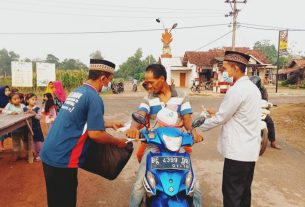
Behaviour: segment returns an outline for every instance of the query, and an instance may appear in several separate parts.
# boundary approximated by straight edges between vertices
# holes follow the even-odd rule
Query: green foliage
[[[79,86],[88,78],[88,71],[82,70],[57,70],[56,73],[56,79],[62,82],[63,85],[65,89],[71,90],[78,87]]]
[[[288,80],[285,80],[281,82],[281,86],[286,87],[288,87],[289,83]]]
[[[125,62],[121,65],[119,70],[115,72],[115,77],[121,77],[125,79],[125,80],[128,79],[136,78],[138,80],[143,80],[144,76],[144,71],[147,66],[148,65],[157,62],[153,56],[151,55],[147,56],[144,60],[142,57],[143,57],[143,53],[141,48],[138,48],[134,55],[128,58],[126,62]]]
[[[268,59],[273,65],[276,65],[277,61],[277,52],[276,48],[272,43],[271,45],[270,40],[261,40],[263,41],[258,41],[254,44],[253,49],[256,49],[261,51]]]
[[[263,41],[258,41],[254,44],[253,49],[256,49],[261,51],[268,59],[273,65],[277,65],[277,58],[278,54],[275,45],[271,44],[270,41],[271,40],[261,40]],[[287,56],[280,56],[279,61],[279,68],[286,68],[293,58],[293,57],[289,52]]]
[[[61,69],[68,70],[73,70],[82,69],[86,70],[89,68],[86,65],[79,60],[77,59],[65,59],[59,64],[59,68]]]
[[[60,62],[59,60],[60,59],[55,56],[51,54],[47,54],[46,61],[48,63],[54,63],[56,68],[58,67]]]
[[[0,49],[0,75],[6,74],[9,75],[11,74],[11,61],[18,61],[20,57],[19,55],[12,51],[7,51],[6,49],[2,49],[1,51]]]
[[[112,82],[113,83],[117,83],[124,82],[124,79],[122,78],[114,78]]]
[[[100,51],[98,50],[96,50],[96,51],[90,54],[90,58],[93,59],[104,59],[102,56]]]
[[[140,73],[138,73],[134,75],[134,78],[140,81],[143,81],[144,79],[144,72]]]

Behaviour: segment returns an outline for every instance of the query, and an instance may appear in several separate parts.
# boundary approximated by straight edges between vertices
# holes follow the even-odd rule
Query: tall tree
[[[3,50],[0,50],[0,73],[1,75],[5,73],[7,74],[11,74],[11,61],[18,61],[20,57],[19,55],[12,51],[10,51],[10,52],[5,49],[1,49]]]
[[[101,54],[101,51],[97,50],[96,51],[90,54],[90,58],[93,59],[104,59]]]
[[[155,58],[151,55],[147,56],[144,60],[142,57],[143,57],[142,49],[140,47],[135,53],[135,54],[127,59],[128,60],[121,65],[120,64],[120,69],[114,74],[118,77],[127,78],[135,78],[139,80],[142,80],[144,76],[144,71],[148,64],[156,63],[156,62]]]
[[[261,40],[263,41],[258,41],[254,44],[253,49],[256,49],[261,51],[269,60],[273,65],[277,65],[277,59],[278,53],[276,48],[275,45],[271,44],[270,41],[271,40]],[[294,55],[292,55],[291,51],[285,56],[280,56],[279,61],[279,66],[280,68],[284,68],[288,66],[288,65],[294,57]]]
[[[59,59],[60,58],[58,58],[52,54],[47,54],[46,61],[46,62],[50,63],[54,63],[57,69],[57,67],[58,67],[60,62]]]
[[[88,69],[88,67],[83,63],[79,60],[77,59],[73,59],[69,58],[71,59],[65,59],[59,64],[59,68],[69,70],[86,69]]]
[[[263,41],[258,41],[254,44],[253,49],[255,49],[259,50],[267,57],[271,64],[272,63],[274,66],[277,62],[277,52],[276,48],[272,43],[271,45],[270,40],[261,40]]]

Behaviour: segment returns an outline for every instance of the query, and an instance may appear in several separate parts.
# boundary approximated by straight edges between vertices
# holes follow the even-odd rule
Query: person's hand
[[[127,139],[125,138],[119,138],[119,144],[118,142],[117,147],[121,148],[125,148],[127,145]]]
[[[31,109],[28,109],[30,110],[26,112],[29,114],[35,114],[36,116],[36,112]]]
[[[126,135],[127,137],[132,138],[136,140],[138,140],[140,135],[140,131],[137,129],[131,128],[127,130]]]
[[[124,123],[120,121],[113,121],[112,123],[111,121],[112,127],[115,131],[116,130],[122,127],[124,127]]]
[[[214,109],[208,108],[207,111],[210,115],[211,116],[215,116],[216,112]]]
[[[197,143],[201,142],[205,139],[202,138],[204,137],[198,134],[194,135],[196,136],[192,136],[194,137],[194,142]]]
[[[194,140],[195,143],[198,143],[203,141],[204,140],[203,137],[204,136],[202,136],[196,132],[195,128],[192,133]]]
[[[12,112],[11,115],[18,115],[18,112]]]

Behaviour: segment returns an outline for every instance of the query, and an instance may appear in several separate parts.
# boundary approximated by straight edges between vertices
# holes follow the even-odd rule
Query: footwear
[[[36,156],[38,157],[35,157],[35,161],[40,162],[38,161],[42,161],[41,160],[40,156]]]

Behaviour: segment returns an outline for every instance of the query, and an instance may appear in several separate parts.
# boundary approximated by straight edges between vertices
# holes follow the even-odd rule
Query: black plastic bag
[[[100,144],[93,141],[89,146],[85,160],[85,161],[81,168],[92,173],[99,175],[105,178],[110,180],[114,180],[120,173],[127,163],[132,154],[133,150],[133,144],[129,142],[126,148],[118,148],[117,146],[108,144]]]

